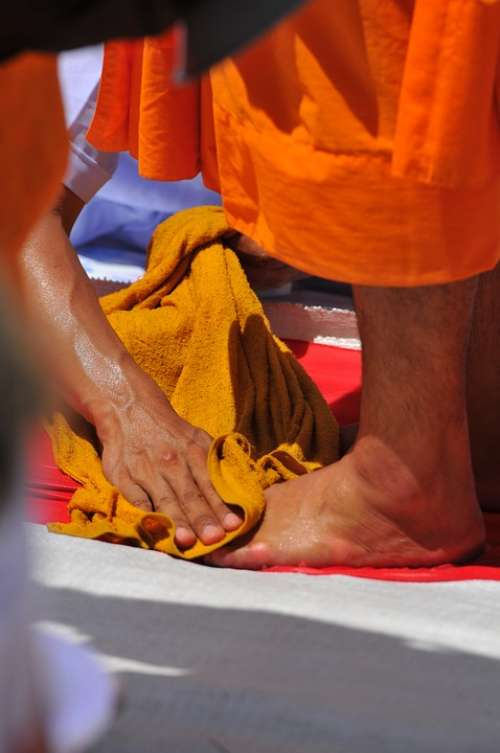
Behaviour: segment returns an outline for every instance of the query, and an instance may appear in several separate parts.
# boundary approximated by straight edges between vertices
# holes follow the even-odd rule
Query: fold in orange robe
[[[172,42],[147,40],[143,45],[108,45],[98,112],[88,138],[102,149],[126,148],[138,156],[141,174],[160,179],[187,177],[200,168],[209,186],[221,189],[228,221],[284,261],[315,274],[359,284],[406,286],[448,282],[472,276],[495,266],[499,258],[500,142],[497,95],[500,40],[500,4],[463,0],[314,0],[246,51],[212,71],[210,82],[178,91],[167,82],[172,66]],[[116,142],[106,136],[120,121],[122,139]]]
[[[61,185],[66,164],[66,128],[57,75],[56,56],[37,54],[23,54],[0,66],[0,251],[0,263],[5,263],[7,254],[9,266],[36,220],[54,203]]]

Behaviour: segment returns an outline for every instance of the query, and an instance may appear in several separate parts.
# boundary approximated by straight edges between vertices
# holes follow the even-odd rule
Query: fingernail
[[[181,526],[176,529],[175,539],[183,546],[191,546],[195,542],[196,538],[191,530]]]
[[[243,522],[239,516],[234,513],[228,513],[224,518],[224,525],[228,530],[233,530],[241,526],[242,522]]]
[[[218,541],[223,538],[224,534],[223,528],[210,524],[203,529],[203,539],[205,543],[214,543]]]

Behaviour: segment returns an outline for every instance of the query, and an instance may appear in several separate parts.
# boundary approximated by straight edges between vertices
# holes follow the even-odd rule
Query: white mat
[[[497,753],[500,739],[500,583],[480,582],[415,585],[377,582],[345,577],[317,577],[220,571],[170,559],[164,555],[100,543],[49,535],[42,526],[30,526],[35,562],[38,619],[95,646],[126,685],[126,703],[119,721],[95,753],[323,753]]]

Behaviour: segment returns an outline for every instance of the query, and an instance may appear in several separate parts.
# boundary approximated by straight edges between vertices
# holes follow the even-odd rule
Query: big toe
[[[273,557],[271,547],[264,543],[256,542],[237,548],[224,547],[204,557],[206,563],[217,567],[235,569],[259,570],[273,565]]]

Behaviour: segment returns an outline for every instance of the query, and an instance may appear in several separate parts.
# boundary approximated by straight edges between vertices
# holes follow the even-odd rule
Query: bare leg
[[[267,492],[268,507],[261,527],[246,546],[214,553],[209,561],[220,566],[254,568],[275,564],[289,565],[422,566],[460,560],[472,556],[481,548],[484,538],[482,518],[476,497],[470,455],[465,396],[466,359],[477,280],[447,285],[412,289],[356,288],[355,296],[363,348],[363,390],[359,433],[352,450],[337,463],[311,475],[272,488]]]
[[[491,511],[500,511],[500,265],[494,270],[479,277],[468,363],[468,378],[467,397],[473,466],[475,474],[477,494],[482,508]]]

